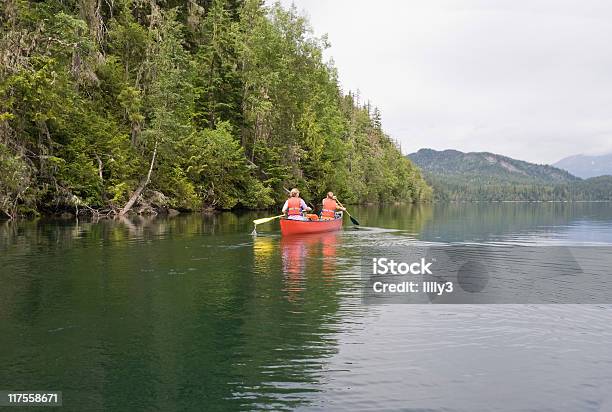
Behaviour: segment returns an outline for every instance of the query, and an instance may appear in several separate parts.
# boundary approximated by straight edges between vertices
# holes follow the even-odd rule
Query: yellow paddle
[[[261,224],[266,223],[271,221],[285,216],[284,213],[283,215],[273,216],[275,217],[262,218],[253,220],[254,225],[254,229],[251,234],[253,235],[257,235],[256,228],[258,224]]]
[[[268,222],[282,217],[285,216],[284,213],[283,215],[273,216],[275,217],[262,218],[254,220],[253,221],[256,227],[259,224],[267,223]]]

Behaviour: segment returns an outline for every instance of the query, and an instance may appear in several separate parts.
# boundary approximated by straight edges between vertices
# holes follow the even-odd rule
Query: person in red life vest
[[[282,212],[287,214],[287,219],[298,220],[309,220],[301,214],[304,211],[311,211],[311,208],[307,206],[304,200],[299,197],[299,191],[297,188],[293,188],[290,193],[290,198],[283,204]]]
[[[335,219],[335,214],[336,210],[340,210],[345,211],[346,209],[338,205],[336,196],[334,196],[333,192],[328,192],[326,198],[322,202],[323,208],[322,206],[321,219],[324,220],[331,220]]]

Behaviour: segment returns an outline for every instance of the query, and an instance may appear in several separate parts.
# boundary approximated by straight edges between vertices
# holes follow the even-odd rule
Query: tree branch
[[[119,213],[119,217],[124,216],[132,207],[147,185],[150,181],[151,176],[155,161],[157,152],[157,141],[156,141],[149,169],[147,175],[145,179],[141,181],[140,185],[138,187],[132,195],[126,204]]]

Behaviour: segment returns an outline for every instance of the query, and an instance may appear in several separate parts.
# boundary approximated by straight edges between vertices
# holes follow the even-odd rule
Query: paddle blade
[[[253,221],[254,224],[257,225],[269,222],[270,221],[277,219],[284,216],[285,215],[279,215],[277,216],[265,218],[262,218],[254,220]]]

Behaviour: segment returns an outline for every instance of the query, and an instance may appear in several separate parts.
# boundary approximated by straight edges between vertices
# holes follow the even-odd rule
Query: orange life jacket
[[[323,201],[323,206],[321,214],[322,217],[334,218],[335,216],[335,211],[337,207],[337,203],[334,199],[326,198]]]
[[[290,197],[288,200],[287,214],[290,216],[293,215],[301,215],[301,198],[297,197]]]

